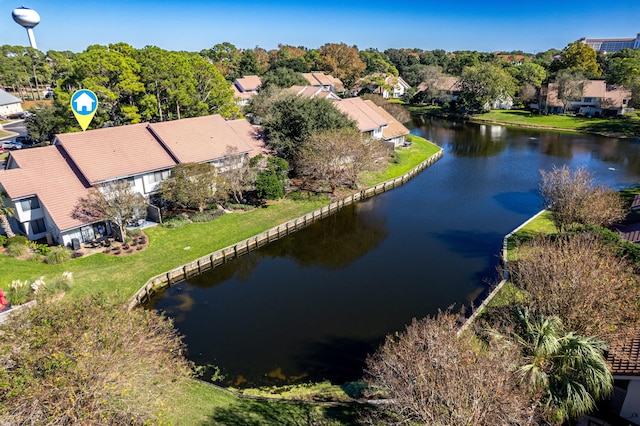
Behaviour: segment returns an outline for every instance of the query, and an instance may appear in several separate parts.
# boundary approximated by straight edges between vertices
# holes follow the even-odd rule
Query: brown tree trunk
[[[15,236],[15,235],[12,230],[6,215],[2,214],[1,216],[0,214],[0,224],[7,236],[7,238],[11,238]]]

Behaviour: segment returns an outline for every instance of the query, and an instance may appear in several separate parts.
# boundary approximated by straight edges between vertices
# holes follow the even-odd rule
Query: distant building
[[[632,92],[621,86],[608,84],[603,80],[586,80],[582,82],[582,97],[577,100],[569,102],[565,105],[558,95],[558,83],[551,83],[542,87],[540,93],[540,110],[552,114],[559,114],[570,112],[592,117],[609,116],[619,116],[634,110],[628,107]]]
[[[592,39],[583,37],[577,41],[588,45],[598,52],[607,53],[618,52],[625,48],[634,49],[640,48],[640,34],[639,32],[635,38],[628,38]]]
[[[22,100],[10,94],[5,91],[0,89],[0,116],[4,116],[6,117],[21,113],[23,110],[21,104]]]
[[[257,94],[262,84],[261,78],[254,75],[246,76],[241,78],[237,78],[232,84],[232,88],[234,91],[234,97],[235,103],[239,106],[243,106],[248,105],[251,98]]]

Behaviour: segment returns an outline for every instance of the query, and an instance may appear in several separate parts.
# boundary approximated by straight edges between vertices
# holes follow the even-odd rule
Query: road
[[[3,129],[9,132],[16,133],[9,136],[0,139],[15,138],[15,136],[22,135],[26,135],[27,133],[25,125],[23,120],[17,120],[13,122],[12,123],[3,125]]]

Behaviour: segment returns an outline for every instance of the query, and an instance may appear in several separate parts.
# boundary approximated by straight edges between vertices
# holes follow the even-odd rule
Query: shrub
[[[251,205],[246,204],[242,204],[230,203],[226,205],[227,208],[233,210],[238,210],[247,211],[252,210],[256,207]]]
[[[328,201],[328,197],[324,194],[306,191],[293,191],[288,194],[288,198],[294,201]]]
[[[68,261],[71,257],[71,251],[67,248],[60,246],[56,246],[58,247],[53,248],[51,252],[46,256],[45,262],[49,264],[59,264]]]
[[[0,235],[0,246],[4,246],[6,244],[7,238],[5,235]]]
[[[162,223],[162,226],[167,228],[171,228],[172,229],[181,227],[190,223],[192,222],[188,219],[182,216],[175,216],[169,218]]]
[[[224,214],[224,211],[216,209],[217,210],[208,210],[201,212],[195,213],[189,217],[192,222],[207,222],[211,221],[220,216]]]
[[[44,262],[46,258],[45,256],[39,253],[32,253],[29,257],[29,259],[28,260],[32,262]]]
[[[173,401],[182,399],[182,380],[190,376],[190,363],[183,358],[183,345],[171,322],[154,311],[138,309],[129,312],[116,302],[109,302],[103,295],[82,300],[42,303],[11,317],[0,327],[3,337],[0,343],[0,377],[4,424],[99,424],[122,425],[164,424]]]
[[[260,198],[275,200],[284,197],[285,193],[284,188],[276,173],[271,171],[261,171],[255,183],[257,194]]]
[[[16,236],[7,239],[5,245],[8,246],[14,244],[25,245],[25,246],[29,244],[29,241],[25,236],[21,235],[14,235]]]
[[[143,234],[142,230],[138,229],[131,229],[133,230],[128,230],[128,235],[132,237],[137,237]]]
[[[21,256],[25,254],[29,251],[29,249],[28,245],[24,244],[15,243],[11,243],[6,246],[6,252],[8,256],[13,257],[17,257]]]
[[[46,244],[35,244],[35,246],[34,248],[36,252],[45,256],[52,252],[52,247]]]
[[[13,280],[8,289],[6,296],[7,300],[10,305],[18,305],[23,304],[29,301],[31,297],[31,289],[30,285],[28,281]]]

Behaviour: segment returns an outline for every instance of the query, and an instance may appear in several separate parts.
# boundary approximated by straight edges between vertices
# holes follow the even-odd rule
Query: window
[[[164,180],[169,177],[169,172],[167,171],[158,171],[148,175],[148,182],[151,184],[159,183],[163,180]]]
[[[30,227],[32,234],[38,234],[46,232],[46,228],[45,223],[43,219],[38,219],[30,222]]]
[[[21,206],[22,211],[26,212],[32,210],[40,208],[39,200],[35,197],[19,201]]]

